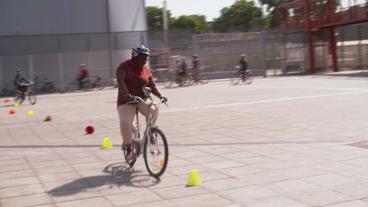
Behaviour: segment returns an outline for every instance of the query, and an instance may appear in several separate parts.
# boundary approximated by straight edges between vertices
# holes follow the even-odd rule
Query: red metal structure
[[[339,71],[339,68],[337,60],[337,52],[335,32],[335,27],[366,22],[368,21],[368,1],[364,4],[351,6],[344,10],[338,10],[336,6],[340,3],[339,0],[295,0],[291,2],[279,4],[275,7],[275,18],[277,26],[284,29],[302,29],[306,34],[308,46],[308,57],[309,73],[316,73],[314,51],[313,34],[324,29],[324,40],[328,40],[329,51],[332,56],[332,63],[333,71]]]

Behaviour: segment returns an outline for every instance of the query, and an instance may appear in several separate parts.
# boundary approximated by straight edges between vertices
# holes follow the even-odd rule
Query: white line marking
[[[296,100],[313,98],[330,97],[336,96],[353,95],[359,94],[368,93],[368,90],[363,90],[361,91],[348,92],[340,93],[336,93],[319,95],[301,96],[297,97],[281,98],[264,100],[247,102],[239,102],[223,104],[219,104],[203,106],[197,106],[193,107],[181,108],[165,111],[160,112],[162,113],[176,112],[191,111],[196,110],[207,109],[218,108],[231,106],[248,105],[258,104],[267,103],[278,102],[291,101]]]

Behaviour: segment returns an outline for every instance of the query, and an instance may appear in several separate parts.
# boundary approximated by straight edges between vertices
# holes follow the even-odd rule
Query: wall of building
[[[46,78],[54,83],[59,88],[63,88],[73,81],[78,73],[78,66],[83,63],[87,65],[92,76],[97,75],[103,77],[108,83],[113,77],[116,66],[123,60],[130,57],[130,50],[135,44],[146,41],[146,27],[145,4],[144,0],[25,0],[0,0],[0,88],[10,84],[17,68],[22,68],[26,76],[32,80],[36,77]]]

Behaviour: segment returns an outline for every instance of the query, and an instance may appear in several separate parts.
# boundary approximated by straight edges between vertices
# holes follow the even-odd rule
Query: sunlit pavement
[[[217,81],[204,85],[167,89],[161,86],[161,91],[169,100],[169,107],[161,106],[158,124],[169,140],[170,158],[167,170],[159,181],[147,175],[142,156],[132,171],[126,168],[120,148],[121,141],[115,102],[117,89],[109,89],[79,93],[39,95],[37,105],[31,106],[27,102],[18,109],[0,99],[0,198],[2,207],[39,206],[75,206],[79,207],[104,206],[241,206],[286,207],[326,206],[333,207],[368,207],[368,78],[348,78],[316,76],[257,79],[250,85],[231,86],[228,81]],[[202,182],[201,186],[185,187],[191,169],[197,169]],[[109,138],[114,146],[110,149],[100,149],[103,138]],[[84,129],[89,125],[94,126],[96,132],[86,136]],[[7,113],[12,107],[16,110],[15,116]],[[52,118],[51,122],[43,122],[47,114]],[[35,111],[32,117],[25,113],[30,110]]]

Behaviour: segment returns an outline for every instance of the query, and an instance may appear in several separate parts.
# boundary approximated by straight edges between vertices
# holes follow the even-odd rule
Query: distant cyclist
[[[25,94],[27,91],[29,87],[31,82],[22,75],[23,74],[23,70],[21,69],[17,69],[16,71],[16,75],[14,81],[14,85],[16,89],[17,90],[21,92],[20,96],[23,100],[25,98]]]
[[[88,70],[85,64],[80,64],[79,69],[79,74],[77,80],[79,85],[79,89],[82,89],[83,88],[83,84],[87,81],[88,77]]]
[[[240,67],[238,71],[240,75],[241,73],[242,77],[243,83],[245,80],[246,74],[248,70],[248,63],[246,57],[246,55],[245,54],[241,54],[239,63],[239,67]]]
[[[200,60],[198,56],[199,55],[193,55],[192,58],[193,58],[192,63],[192,69],[193,81],[196,82],[200,81],[201,77],[200,76]]]
[[[122,62],[118,67],[116,71],[116,75],[118,83],[118,89],[117,106],[119,117],[121,134],[123,141],[122,148],[125,152],[127,161],[133,159],[132,142],[132,126],[136,110],[138,109],[146,118],[151,110],[153,122],[154,125],[158,115],[158,108],[154,107],[149,108],[148,103],[128,104],[135,101],[135,96],[139,96],[145,100],[150,96],[146,91],[146,87],[149,87],[154,95],[158,97],[161,101],[166,102],[168,99],[161,95],[161,94],[156,86],[150,69],[145,65],[150,54],[150,50],[142,44],[140,44],[133,48],[132,47],[131,59]]]

